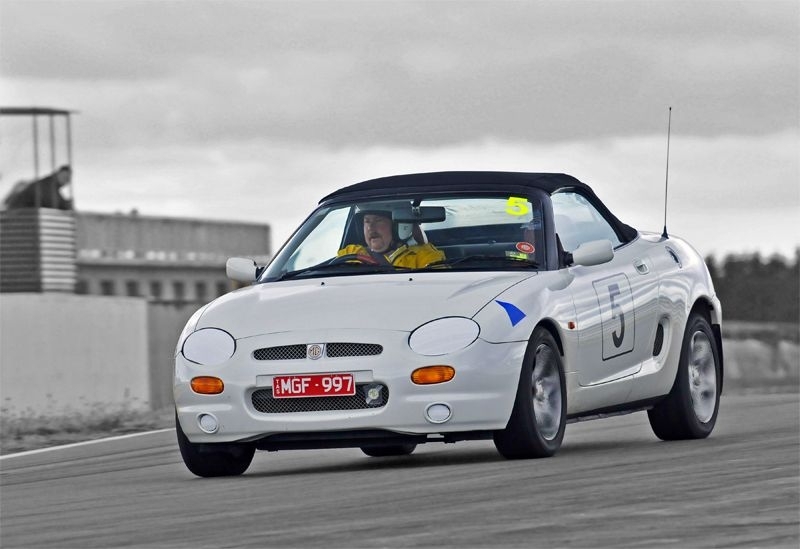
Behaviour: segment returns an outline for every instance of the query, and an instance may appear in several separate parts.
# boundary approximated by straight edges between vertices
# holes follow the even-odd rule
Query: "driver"
[[[444,260],[446,255],[429,243],[409,245],[407,243],[411,236],[413,225],[408,223],[400,223],[395,232],[391,212],[379,210],[371,210],[363,213],[363,229],[366,246],[358,244],[351,244],[340,250],[337,255],[340,256],[356,254],[363,262],[411,268],[422,268],[433,262]]]

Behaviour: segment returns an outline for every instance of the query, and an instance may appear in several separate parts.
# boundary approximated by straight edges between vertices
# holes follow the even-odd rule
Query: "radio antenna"
[[[666,221],[667,219],[667,208],[668,186],[669,164],[669,149],[670,145],[671,123],[671,111],[672,109],[670,105],[669,109],[667,145],[666,166],[665,189],[664,218],[664,226],[662,235],[662,238],[667,239],[669,238],[667,231]]]

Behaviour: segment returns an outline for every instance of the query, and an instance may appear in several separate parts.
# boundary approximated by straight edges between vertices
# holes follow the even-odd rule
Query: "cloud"
[[[168,143],[245,138],[314,143],[323,146],[438,146],[482,139],[573,141],[590,137],[634,136],[661,131],[666,105],[678,106],[684,115],[684,132],[699,136],[772,133],[800,125],[800,69],[797,65],[800,5],[790,2],[678,2],[465,2],[416,3],[412,2],[158,2],[136,1],[92,2],[23,2],[4,0],[1,38],[4,103],[47,104],[80,110],[95,118],[89,136],[101,141]]]

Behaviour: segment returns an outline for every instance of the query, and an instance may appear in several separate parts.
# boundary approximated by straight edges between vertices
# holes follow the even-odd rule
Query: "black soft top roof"
[[[365,181],[342,188],[322,198],[320,204],[333,200],[356,197],[359,195],[384,196],[399,192],[404,193],[416,190],[444,191],[451,190],[465,190],[496,185],[500,187],[527,187],[538,188],[550,194],[559,189],[566,188],[579,188],[592,195],[594,194],[589,186],[575,178],[566,174],[552,173],[497,172],[489,171],[447,171],[389,176]]]
[[[398,194],[407,194],[417,191],[426,192],[439,192],[473,190],[489,190],[493,186],[509,190],[523,190],[535,188],[550,194],[558,190],[568,188],[579,190],[582,194],[590,198],[595,205],[615,227],[623,243],[632,240],[639,234],[636,229],[622,222],[608,210],[588,185],[567,174],[552,173],[499,172],[489,171],[447,171],[389,176],[365,181],[342,188],[322,198],[319,203],[366,198],[383,198]]]

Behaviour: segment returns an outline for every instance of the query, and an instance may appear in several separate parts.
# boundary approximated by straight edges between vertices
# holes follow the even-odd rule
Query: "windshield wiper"
[[[366,273],[381,273],[410,271],[412,269],[404,267],[398,267],[391,265],[381,265],[353,262],[335,262],[331,263],[326,261],[320,264],[302,269],[287,272],[273,279],[265,280],[269,282],[288,280],[302,275],[309,274],[321,271],[338,270],[342,273],[349,272],[354,269],[358,270],[359,274]]]
[[[487,265],[485,264],[498,264],[505,266],[524,268],[539,268],[539,264],[532,260],[508,256],[476,255],[467,255],[469,256],[451,258],[431,263],[426,266],[425,269],[441,267],[451,267],[455,266],[464,267],[468,267],[472,264],[479,268]]]

